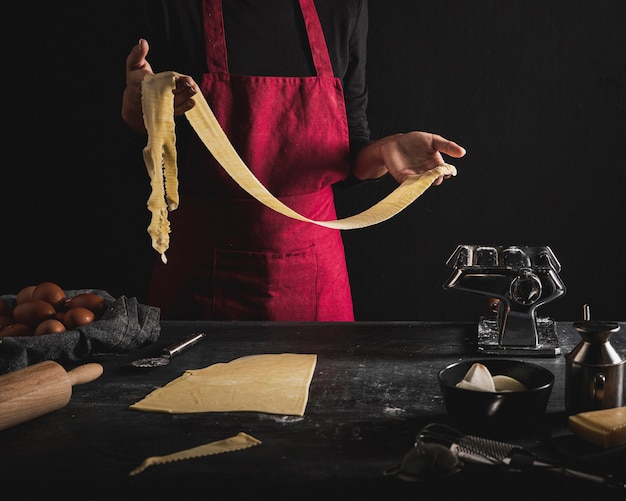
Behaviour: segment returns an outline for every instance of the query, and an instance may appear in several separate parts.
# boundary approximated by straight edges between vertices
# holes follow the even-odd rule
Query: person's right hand
[[[126,60],[126,87],[123,94],[122,107],[122,118],[130,127],[139,132],[145,132],[145,126],[143,120],[142,102],[141,98],[142,92],[142,81],[147,74],[155,74],[146,58],[149,51],[149,45],[146,39],[141,39],[137,45],[132,48]],[[176,86],[173,91],[174,97],[174,115],[182,115],[196,104],[192,98],[198,91],[198,87],[192,77],[185,75],[178,75],[176,79]]]

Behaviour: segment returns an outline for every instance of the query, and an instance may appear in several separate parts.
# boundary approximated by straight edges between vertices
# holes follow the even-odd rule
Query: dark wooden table
[[[80,362],[101,362],[105,372],[96,381],[75,387],[67,407],[0,432],[0,493],[16,492],[15,499],[33,499],[43,494],[58,493],[62,499],[238,499],[266,493],[275,498],[318,499],[333,495],[368,498],[448,499],[479,495],[489,499],[549,499],[554,492],[580,500],[587,495],[608,499],[626,499],[626,492],[602,484],[535,469],[515,473],[492,466],[465,464],[461,471],[440,481],[408,482],[383,473],[394,466],[412,446],[418,431],[431,422],[450,424],[437,384],[437,373],[442,367],[461,359],[476,358],[476,323],[361,322],[341,323],[163,322],[158,343],[124,354],[95,357]],[[201,368],[251,354],[286,353],[316,353],[318,357],[304,417],[247,412],[184,414],[177,415],[131,411],[128,406],[182,374],[187,369]],[[533,362],[554,371],[556,380],[544,421],[535,430],[507,439],[549,458],[570,461],[559,445],[575,438],[567,431],[564,407],[565,357],[581,339],[570,322],[558,322],[557,331],[562,354],[554,357],[509,357]],[[131,478],[128,473],[149,456],[161,456],[232,436],[242,431],[258,438],[263,444],[245,450],[154,466]],[[574,466],[596,474],[626,477],[626,449],[606,452],[589,449],[576,457]],[[128,366],[133,359],[154,354],[173,342],[202,330],[208,338],[176,357],[165,367],[144,370]],[[626,325],[620,322],[621,330],[610,341],[620,353],[626,353]]]

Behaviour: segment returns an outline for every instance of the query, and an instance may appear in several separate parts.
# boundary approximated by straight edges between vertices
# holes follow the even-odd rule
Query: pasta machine
[[[546,246],[514,246],[459,245],[445,264],[454,270],[443,288],[484,295],[493,299],[493,316],[481,316],[478,325],[477,349],[483,353],[494,354],[548,356],[557,356],[561,353],[556,334],[556,324],[552,318],[537,316],[537,308],[563,295],[566,289],[559,275],[561,265],[550,248]]]

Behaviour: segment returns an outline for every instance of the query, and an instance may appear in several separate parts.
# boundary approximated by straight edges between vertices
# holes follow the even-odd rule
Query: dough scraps
[[[162,387],[155,390],[138,402],[130,405],[129,409],[149,412],[182,413],[249,411],[288,415],[303,416],[308,399],[309,388],[317,360],[317,355],[284,353],[246,356],[234,360],[228,363],[218,363],[202,369],[188,370],[181,376]]]
[[[153,456],[146,459],[136,468],[129,473],[129,476],[133,476],[142,472],[150,466],[164,464],[176,461],[189,459],[228,452],[240,450],[261,444],[261,441],[241,431],[235,436],[222,440],[213,442],[189,449],[163,456]]]

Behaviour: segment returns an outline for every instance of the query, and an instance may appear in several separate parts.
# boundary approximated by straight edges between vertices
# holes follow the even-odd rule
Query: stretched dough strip
[[[330,228],[345,230],[362,228],[380,223],[389,219],[404,209],[425,192],[440,175],[456,175],[456,168],[449,164],[442,164],[422,174],[409,177],[386,197],[361,213],[337,220],[321,221],[310,219],[293,210],[277,199],[264,187],[248,168],[233,147],[202,94],[198,93],[194,97],[196,105],[186,113],[186,117],[204,144],[229,175],[249,194],[268,207],[288,217]],[[177,175],[176,164],[172,91],[175,87],[176,72],[163,72],[145,76],[142,85],[142,91],[145,123],[149,136],[148,143],[144,151],[144,157],[151,180],[153,191],[147,204],[153,215],[148,231],[152,237],[153,246],[166,262],[165,251],[169,244],[169,225],[166,211],[175,209],[178,205],[177,184],[172,177]],[[165,183],[167,200],[162,187]],[[162,173],[166,176],[165,182]]]
[[[151,213],[151,220],[148,230],[154,249],[159,252],[164,263],[168,262],[165,253],[169,245],[170,226],[168,218],[168,211],[175,210],[178,206],[178,176],[176,160],[175,135],[175,126],[172,97],[168,101],[159,89],[150,85],[150,78],[145,78],[142,87],[142,104],[144,123],[149,134],[147,144],[143,151],[143,157],[150,178],[151,192],[146,205]],[[154,83],[164,82],[164,78],[154,79]],[[162,92],[166,92],[164,86]]]

